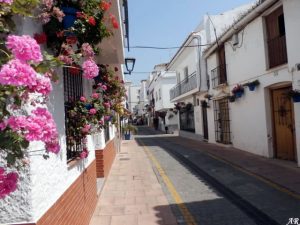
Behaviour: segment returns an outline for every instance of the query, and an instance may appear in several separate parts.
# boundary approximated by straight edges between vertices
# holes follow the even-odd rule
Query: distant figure
[[[158,130],[159,120],[156,116],[153,120],[153,122],[155,130]]]
[[[168,134],[168,130],[169,130],[167,125],[166,127],[165,125],[165,133]]]

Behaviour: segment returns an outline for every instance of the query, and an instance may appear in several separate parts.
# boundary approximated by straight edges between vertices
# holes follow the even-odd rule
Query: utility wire
[[[148,49],[163,50],[175,49],[179,49],[184,47],[187,48],[199,47],[208,46],[212,44],[202,44],[200,45],[187,45],[179,46],[169,47],[165,47],[149,46],[132,46],[129,48],[136,49]],[[124,48],[126,48],[125,46]]]

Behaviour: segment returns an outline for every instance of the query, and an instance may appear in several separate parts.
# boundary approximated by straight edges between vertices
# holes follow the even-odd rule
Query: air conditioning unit
[[[232,44],[233,46],[237,46],[239,43],[239,38],[238,34],[234,34],[232,37]]]

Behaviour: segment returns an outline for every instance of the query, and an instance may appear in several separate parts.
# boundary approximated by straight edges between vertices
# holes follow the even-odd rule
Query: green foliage
[[[14,0],[12,5],[11,8],[13,13],[16,14],[17,14],[30,17],[31,15],[32,17],[32,11],[39,5],[40,1],[38,0]]]
[[[130,134],[132,132],[134,134],[136,134],[138,130],[137,129],[136,127],[130,124],[126,124],[123,128],[122,126],[122,132],[125,134]]]

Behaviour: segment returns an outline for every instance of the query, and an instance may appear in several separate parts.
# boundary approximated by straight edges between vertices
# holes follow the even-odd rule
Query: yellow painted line
[[[190,212],[184,203],[179,193],[177,192],[175,187],[170,179],[158,161],[155,157],[147,147],[141,140],[138,140],[142,143],[144,150],[148,156],[149,158],[155,166],[172,196],[174,200],[178,206],[184,218],[186,223],[189,225],[196,225],[199,224],[195,222],[195,219]]]
[[[300,195],[291,191],[290,190],[279,185],[263,177],[249,171],[224,159],[217,156],[213,154],[209,153],[204,153],[206,154],[213,158],[226,164],[244,173],[261,181],[277,190],[278,190],[291,196],[299,200],[300,200]]]

